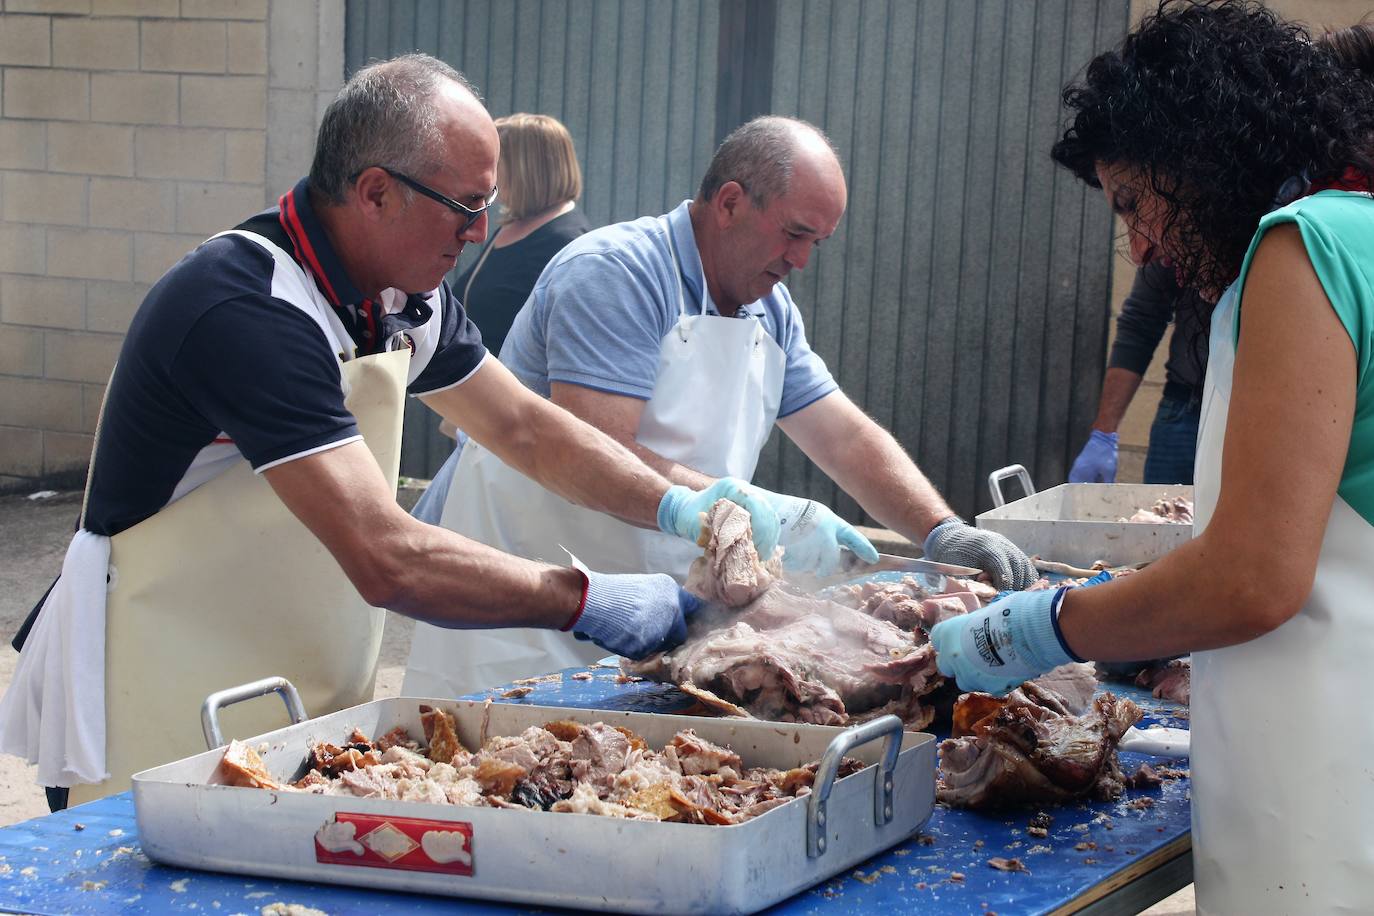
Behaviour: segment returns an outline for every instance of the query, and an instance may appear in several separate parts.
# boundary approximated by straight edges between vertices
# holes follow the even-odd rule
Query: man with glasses
[[[960,521],[895,440],[848,400],[807,342],[800,312],[782,282],[791,271],[805,269],[814,250],[833,234],[845,210],[847,191],[838,157],[826,136],[805,121],[765,116],[742,126],[725,139],[709,166],[697,196],[662,217],[648,217],[595,230],[568,244],[546,267],[503,344],[501,360],[524,384],[609,434],[674,483],[700,489],[723,477],[748,479],[775,424],[873,517],[916,542],[934,559],[983,568],[1001,588],[1024,588],[1037,578],[1029,558],[1004,538]],[[684,579],[695,552],[690,545],[586,511],[531,481],[485,447],[468,445],[458,463],[441,522],[461,533],[523,556],[547,556],[561,544],[597,568],[622,572],[669,572]],[[473,673],[532,673],[592,658],[592,651],[557,633],[528,630],[481,634],[466,640],[421,624],[416,631],[405,687],[407,693],[474,686]],[[824,569],[836,562],[836,542],[866,553],[847,525],[820,503],[774,495],[789,569]],[[512,517],[512,507],[536,505],[540,513]]]
[[[133,320],[98,425],[86,507],[59,579],[17,639],[24,646],[12,687],[0,705],[0,749],[35,761],[54,805],[126,789],[131,772],[204,749],[195,711],[208,694],[276,674],[293,680],[313,716],[371,700],[384,606],[446,628],[539,627],[572,631],[607,650],[638,658],[681,639],[696,601],[666,575],[604,575],[550,552],[541,562],[519,558],[411,518],[394,500],[402,406],[407,393],[420,399],[515,467],[580,505],[695,542],[702,512],[722,496],[750,509],[759,548],[772,552],[779,524],[766,496],[735,480],[700,489],[672,485],[615,441],[525,388],[487,352],[444,280],[467,243],[482,241],[495,188],[499,138],[491,119],[460,73],[418,53],[367,67],[352,77],[323,116],[312,171],[272,208],[198,246],[152,287]],[[245,708],[235,734],[244,737],[284,724],[279,710]],[[538,510],[512,504],[511,515]]]

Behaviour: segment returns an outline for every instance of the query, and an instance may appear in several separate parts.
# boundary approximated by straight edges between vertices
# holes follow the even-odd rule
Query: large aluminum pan
[[[297,777],[310,744],[321,739],[340,744],[355,727],[375,737],[399,725],[422,735],[418,706],[423,702],[453,712],[463,744],[477,748],[480,735],[511,735],[558,718],[625,726],[660,748],[684,727],[737,751],[748,765],[787,768],[822,759],[815,791],[738,825],[720,826],[650,822],[540,811],[464,807],[283,792],[209,784],[223,753],[221,748],[135,774],[132,792],[143,849],[155,862],[260,876],[609,911],[671,913],[744,913],[759,910],[843,871],[908,837],[929,818],[934,804],[935,740],[928,734],[902,732],[895,716],[851,728],[506,704],[395,698],[365,704],[250,739],[275,777]],[[832,783],[841,753],[873,765]],[[872,742],[886,735],[885,753]]]
[[[1018,477],[1029,495],[975,516],[977,526],[1005,535],[1027,553],[1043,559],[1085,568],[1100,560],[1110,566],[1138,564],[1157,559],[1192,538],[1192,525],[1133,523],[1119,521],[1163,498],[1194,498],[1191,485],[1118,484],[1063,484],[1036,493],[1020,465],[991,474],[990,483],[995,503],[1000,503],[1000,475]]]

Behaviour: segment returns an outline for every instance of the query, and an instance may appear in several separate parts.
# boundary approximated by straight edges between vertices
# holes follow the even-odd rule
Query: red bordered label
[[[316,832],[314,838],[316,860],[322,863],[387,868],[471,876],[473,872],[473,833],[471,823],[343,812],[339,812]]]

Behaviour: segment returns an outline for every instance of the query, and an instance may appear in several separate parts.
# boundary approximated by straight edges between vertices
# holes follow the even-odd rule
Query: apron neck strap
[[[668,218],[664,217],[664,221],[673,265],[676,284],[676,294],[680,322],[687,317],[682,268],[677,251],[676,241],[673,234],[672,225]],[[703,277],[703,290],[699,316],[706,316],[708,304],[711,300],[709,290]]]

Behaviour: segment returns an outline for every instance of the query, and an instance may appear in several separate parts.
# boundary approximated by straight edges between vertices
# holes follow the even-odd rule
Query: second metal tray
[[[989,483],[998,507],[976,516],[976,526],[1005,535],[1025,552],[1049,560],[1086,568],[1099,561],[1113,567],[1154,561],[1192,538],[1193,525],[1136,523],[1119,521],[1163,498],[1194,497],[1191,485],[1115,484],[1062,484],[1037,493],[1023,467],[1013,466],[990,474]],[[1028,496],[1001,505],[1000,479],[1018,476]]]

